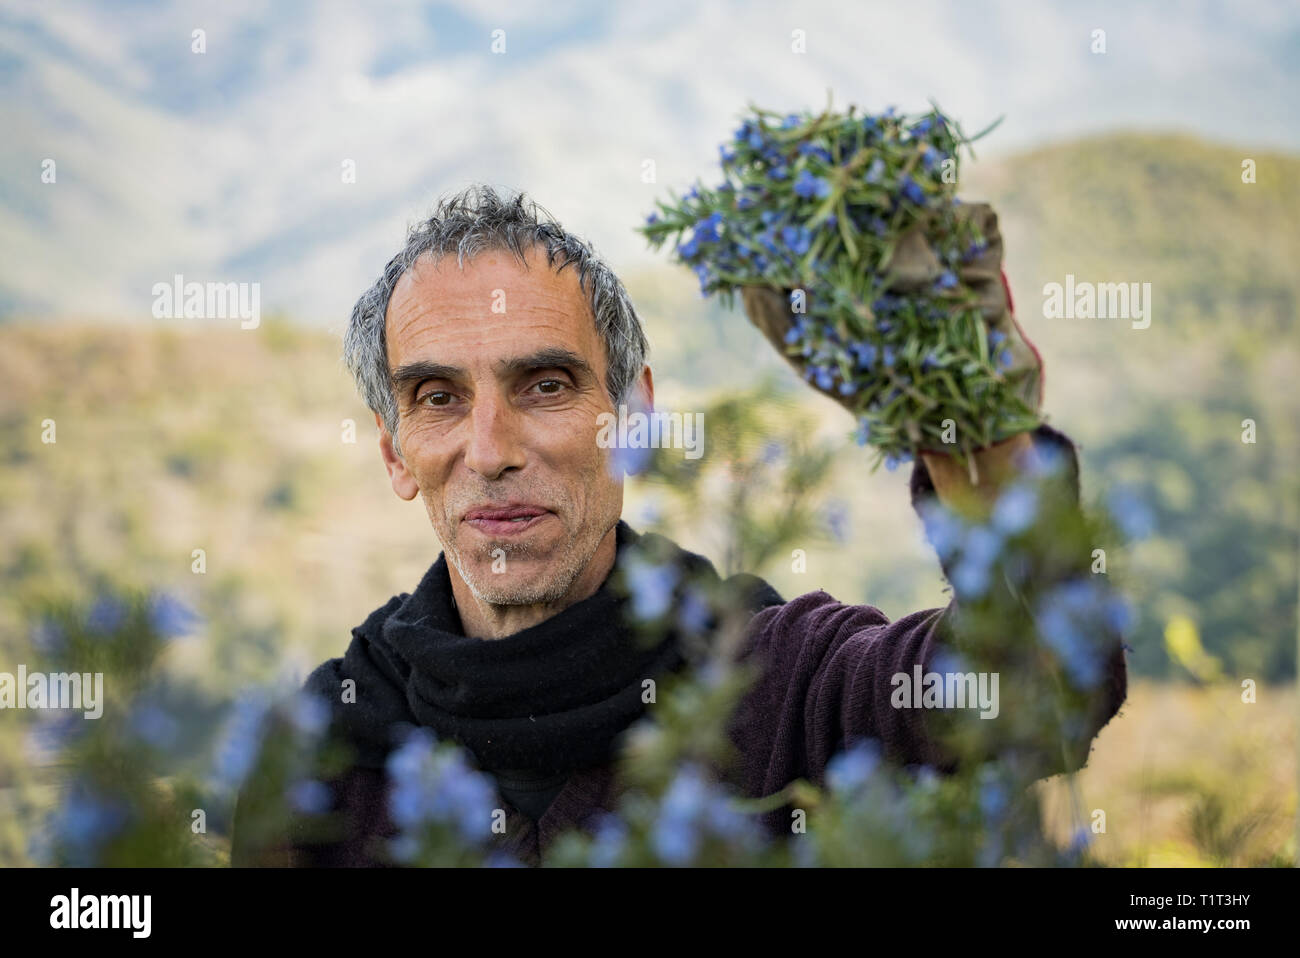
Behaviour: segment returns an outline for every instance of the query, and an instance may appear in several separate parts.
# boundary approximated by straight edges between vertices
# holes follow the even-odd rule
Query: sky
[[[919,2],[798,3],[656,2],[368,3],[16,2],[0,4],[0,319],[62,317],[154,321],[154,285],[182,274],[187,281],[259,283],[261,308],[341,331],[354,302],[437,198],[479,181],[526,193],[623,271],[666,261],[633,230],[669,191],[718,180],[718,149],[750,102],[781,112],[834,107],[921,112],[932,98],[970,132],[1004,119],[976,148],[981,160],[1114,129],[1187,132],[1256,150],[1300,151],[1295,95],[1300,88],[1300,3]],[[646,159],[655,160],[655,183],[642,182]],[[1092,52],[1096,30],[1105,30],[1105,53]],[[204,52],[195,52],[194,30],[203,30]],[[51,159],[55,182],[42,181]],[[343,181],[350,160],[356,182]]]

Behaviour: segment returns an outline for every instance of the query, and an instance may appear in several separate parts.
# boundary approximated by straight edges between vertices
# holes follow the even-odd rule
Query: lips
[[[472,509],[466,513],[463,521],[480,532],[495,537],[517,535],[529,530],[546,521],[554,515],[549,510],[531,504],[508,504],[503,506],[483,507]]]
[[[481,508],[471,509],[465,516],[465,521],[478,520],[508,521],[532,518],[546,514],[548,510],[536,506],[526,505],[508,505],[503,507]]]

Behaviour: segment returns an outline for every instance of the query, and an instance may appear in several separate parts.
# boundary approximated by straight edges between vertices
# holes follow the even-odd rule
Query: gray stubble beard
[[[493,580],[504,580],[504,576],[488,571],[485,582],[469,571],[455,548],[444,548],[448,558],[478,601],[492,605],[531,605],[556,602],[567,593],[591,557],[580,560],[572,550],[565,550],[558,559],[559,571],[543,583],[524,585],[500,581],[499,587]],[[533,557],[533,549],[526,543],[502,542],[489,542],[483,551],[484,561],[490,565],[495,559],[494,552],[499,549],[504,551],[507,570],[512,558],[525,559]]]

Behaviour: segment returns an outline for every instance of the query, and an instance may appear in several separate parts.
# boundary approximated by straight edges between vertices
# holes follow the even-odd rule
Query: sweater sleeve
[[[822,785],[827,765],[836,752],[861,739],[877,739],[883,756],[900,765],[925,765],[944,772],[954,772],[961,761],[978,761],[1009,750],[1021,751],[1039,777],[1081,767],[1093,737],[1119,709],[1126,693],[1126,671],[1120,634],[1105,635],[1104,678],[1085,698],[1086,719],[1073,725],[1072,746],[1043,748],[1028,714],[1048,708],[1055,688],[1043,656],[1029,620],[1008,624],[1008,644],[1020,653],[977,662],[963,641],[957,596],[945,607],[913,613],[892,622],[875,606],[843,604],[821,590],[760,611],[752,620],[735,660],[757,665],[757,678],[733,714],[728,733],[738,752],[740,784],[753,797],[770,795],[798,778]],[[954,709],[894,708],[895,676],[939,671],[949,661],[962,661],[965,668],[998,670],[1003,722],[982,722],[974,710],[953,716]],[[1077,460],[1070,440],[1044,426],[1034,434],[1035,443],[1056,446],[1068,459],[1063,492],[1073,509],[1078,509]],[[977,747],[964,747],[959,755],[937,731],[950,729],[949,723],[965,723],[981,732]],[[919,509],[935,495],[924,466],[918,463],[912,479],[912,502]],[[1061,576],[1061,569],[1032,569],[1028,575]]]

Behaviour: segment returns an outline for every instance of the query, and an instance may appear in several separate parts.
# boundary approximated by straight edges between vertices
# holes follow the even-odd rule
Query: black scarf
[[[355,763],[379,768],[406,725],[427,726],[439,738],[466,746],[485,770],[500,768],[567,771],[603,763],[613,756],[617,736],[644,713],[643,681],[676,672],[698,657],[688,637],[717,628],[720,599],[749,613],[784,600],[764,580],[743,573],[723,582],[708,560],[652,533],[639,535],[620,519],[616,531],[617,555],[613,572],[594,594],[540,623],[509,636],[490,640],[465,637],[453,599],[445,554],[440,554],[413,593],[394,597],[356,629],[344,657],[326,662],[310,676],[306,688],[332,702],[333,728],[356,750]],[[645,626],[628,595],[638,580],[625,572],[637,563],[672,564],[677,584],[664,613]],[[706,624],[700,629],[698,614],[687,624],[679,613],[687,583],[709,596]],[[355,702],[347,702],[345,680],[355,681]]]

